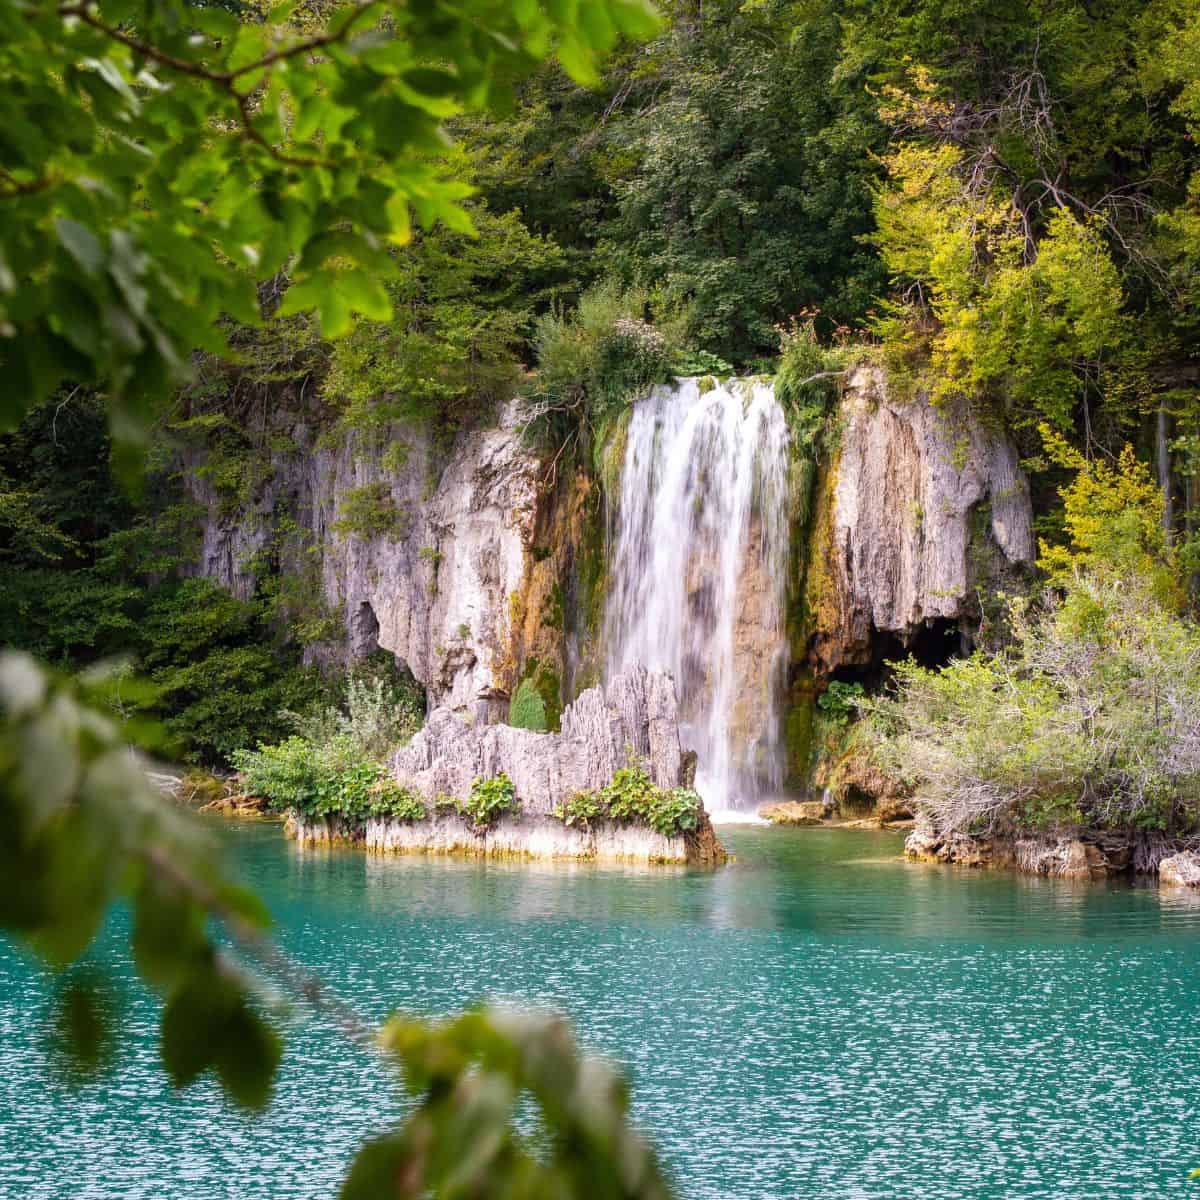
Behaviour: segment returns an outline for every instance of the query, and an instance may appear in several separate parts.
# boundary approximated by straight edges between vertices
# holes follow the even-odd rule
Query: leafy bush
[[[824,419],[836,396],[835,376],[841,368],[843,352],[823,347],[818,342],[814,321],[810,318],[778,327],[781,355],[775,381],[775,395],[787,415],[789,424],[803,446],[811,448],[822,428]]]
[[[520,683],[511,700],[508,723],[513,727],[542,732],[548,729],[547,715],[544,701],[532,678],[527,678]]]
[[[835,680],[830,682],[825,692],[820,695],[817,700],[818,707],[835,721],[845,722],[855,715],[859,699],[864,695],[864,687],[858,683],[848,683]]]
[[[241,749],[232,754],[231,761],[242,776],[242,785],[247,794],[264,797],[275,810],[293,809],[306,813],[312,811],[327,782],[314,744],[300,737],[292,736],[275,745],[259,744],[257,750]]]
[[[387,776],[385,766],[363,757],[358,746],[344,734],[323,743],[315,743],[294,735],[275,745],[261,745],[255,750],[239,750],[233,756],[234,766],[242,772],[243,786],[248,794],[264,797],[276,811],[292,810],[309,817],[343,816],[352,820],[384,816],[410,821],[424,820],[428,812],[421,797]]]
[[[959,660],[936,672],[909,662],[899,664],[891,693],[866,703],[880,764],[914,787],[917,802],[941,831],[1088,825],[1100,828],[1181,830],[1200,820],[1200,629],[1163,607],[1145,579],[1114,574],[1077,575],[1063,597],[1052,595],[1034,612],[1013,602],[1014,645],[1009,651]]]
[[[719,356],[706,350],[688,350],[675,355],[670,364],[672,374],[684,377],[711,375],[718,377],[727,377],[735,374],[735,369],[733,365]]]
[[[578,825],[586,828],[590,826],[591,822],[606,815],[605,805],[598,793],[582,792],[572,795],[552,808],[552,815],[569,827]]]
[[[582,295],[575,313],[568,316],[559,308],[541,317],[533,334],[539,369],[528,391],[527,418],[531,435],[549,445],[559,446],[634,397],[669,377],[671,353],[666,336],[643,319],[648,304],[644,293],[622,290],[611,282],[594,286]]]
[[[506,774],[502,773],[489,779],[478,778],[474,780],[468,797],[459,803],[459,811],[470,818],[476,828],[484,828],[494,823],[502,813],[515,810],[518,805],[514,784]]]
[[[646,819],[651,827],[664,836],[671,836],[678,832],[691,832],[697,828],[702,805],[701,797],[693,788],[678,787],[670,789],[660,789]]]
[[[427,815],[426,803],[418,793],[404,787],[388,776],[377,781],[371,791],[370,810],[371,816],[388,816],[399,820],[412,822],[424,820]]]
[[[598,794],[609,816],[616,821],[647,821],[655,803],[657,789],[640,763],[632,760],[632,755],[630,763],[616,772],[610,782]]]
[[[331,705],[315,706],[302,713],[288,711],[283,714],[298,735],[316,744],[322,744],[340,736],[349,738],[365,758],[381,761],[392,751],[409,740],[423,724],[424,692],[411,676],[398,670],[391,655],[381,652],[390,661],[387,665],[376,660],[357,666],[345,677],[342,708]]]
[[[552,815],[567,825],[588,825],[595,819],[606,819],[629,824],[647,824],[665,837],[697,829],[703,802],[694,789],[679,787],[669,789],[659,788],[651,780],[644,767],[631,757],[631,762],[616,772],[610,783],[595,793],[577,793],[553,808]]]

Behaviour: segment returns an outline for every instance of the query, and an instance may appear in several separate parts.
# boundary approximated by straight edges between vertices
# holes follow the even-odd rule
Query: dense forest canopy
[[[28,219],[0,231],[0,299],[9,423],[34,408],[2,445],[0,504],[2,636],[68,667],[127,652],[161,687],[161,708],[189,754],[217,763],[254,733],[279,733],[273,713],[323,698],[327,683],[300,661],[334,622],[309,581],[278,569],[306,550],[301,531],[282,531],[263,552],[257,593],[237,600],[178,574],[194,553],[195,513],[179,481],[179,463],[204,449],[203,475],[232,511],[254,496],[282,443],[268,416],[284,394],[302,399],[324,432],[382,433],[396,419],[427,423],[444,442],[519,390],[537,401],[536,435],[579,451],[634,388],[671,373],[776,371],[788,345],[793,377],[821,373],[825,347],[861,346],[886,364],[893,388],[972,408],[1010,429],[1024,454],[1043,531],[1061,538],[1060,467],[1042,448],[1046,424],[1091,458],[1116,455],[1127,440],[1154,459],[1178,571],[1194,577],[1200,252],[1200,20],[1188,0],[1043,3],[1032,0],[711,0],[666,5],[661,27],[631,4],[594,21],[599,56],[551,17],[495,5],[494,20],[522,34],[486,43],[412,11],[400,41],[380,50],[356,26],[372,15],[297,4],[269,17],[255,5],[164,5],[164,24],[125,36],[108,74],[79,64],[113,44],[106,19],[85,6],[28,23],[42,61],[5,50],[12,79],[3,204]],[[338,529],[383,531],[404,518],[367,489],[347,499]],[[188,30],[187,13],[212,45],[180,79],[170,62]],[[154,448],[140,483],[124,469],[128,447],[154,430]],[[302,52],[271,59],[272,21],[289,21]],[[638,343],[606,341],[614,318],[656,331]],[[36,108],[46,130],[79,124],[54,145],[15,118]],[[147,155],[106,136],[120,122],[135,122]],[[149,201],[128,220],[122,206],[135,194]],[[337,96],[369,98],[357,117]],[[137,24],[137,4],[111,13]]]

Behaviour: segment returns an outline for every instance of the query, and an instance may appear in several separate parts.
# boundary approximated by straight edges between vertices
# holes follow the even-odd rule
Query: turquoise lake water
[[[622,1064],[633,1080],[635,1119],[661,1149],[685,1198],[1130,1198],[1200,1195],[1185,1175],[1200,1159],[1200,902],[1194,894],[1012,877],[903,863],[897,835],[856,831],[723,828],[721,834],[739,861],[714,873],[521,866],[296,850],[273,825],[222,828],[242,875],[266,894],[284,946],[373,1018],[399,1007],[437,1014],[485,997],[555,1007],[572,1015],[587,1047]],[[297,1017],[274,1103],[254,1119],[213,1102],[211,1082],[174,1095],[156,1065],[154,1002],[134,988],[122,1056],[112,1077],[72,1093],[48,1076],[38,1055],[45,983],[0,939],[0,1198],[307,1200],[331,1195],[355,1146],[401,1110],[388,1073],[312,1019]]]

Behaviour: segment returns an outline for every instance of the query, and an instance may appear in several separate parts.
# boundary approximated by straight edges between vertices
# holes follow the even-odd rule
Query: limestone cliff
[[[358,658],[380,647],[392,652],[427,689],[431,707],[447,706],[485,721],[504,719],[510,694],[521,676],[535,668],[552,712],[557,712],[560,679],[567,671],[569,624],[562,601],[577,545],[593,513],[586,474],[548,487],[545,464],[523,441],[517,409],[509,404],[495,423],[463,430],[447,448],[425,426],[394,424],[375,434],[322,435],[312,416],[281,411],[263,439],[286,447],[270,453],[266,478],[251,502],[232,507],[212,488],[199,456],[192,456],[184,480],[205,513],[198,570],[245,597],[255,589],[255,559],[268,555],[294,585],[311,591],[336,618],[343,635],[316,641],[308,655],[319,660]],[[356,524],[347,516],[356,496],[376,509]]]
[[[836,451],[821,475],[807,579],[809,659],[819,674],[870,661],[883,633],[908,646],[922,628],[936,621],[966,622],[977,615],[975,589],[984,576],[1031,565],[1034,554],[1031,503],[1014,446],[1004,433],[962,411],[935,409],[922,397],[902,401],[892,396],[882,370],[862,365],[846,379],[838,415],[840,434]]]

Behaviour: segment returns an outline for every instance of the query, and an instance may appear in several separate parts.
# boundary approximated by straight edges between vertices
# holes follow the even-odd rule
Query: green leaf
[[[216,1066],[220,1080],[231,1099],[245,1107],[257,1110],[265,1107],[270,1099],[278,1066],[282,1056],[282,1043],[277,1033],[242,1000],[228,1015],[223,1031],[223,1041],[216,1056]]]
[[[389,1134],[367,1142],[356,1154],[346,1178],[338,1194],[339,1200],[379,1200],[383,1197],[400,1194],[396,1182],[402,1179],[412,1183],[404,1189],[410,1195],[419,1195],[422,1191],[423,1179],[413,1177],[410,1165],[415,1157],[409,1139],[401,1135]]]
[[[106,257],[100,242],[91,231],[74,220],[61,217],[56,221],[56,229],[61,244],[88,276],[98,276],[105,265]]]
[[[173,1085],[177,1088],[186,1087],[213,1064],[222,1035],[228,1002],[224,986],[211,971],[191,973],[169,996],[163,1012],[160,1045],[163,1064]]]
[[[402,77],[405,83],[417,91],[433,97],[444,97],[454,95],[461,87],[461,82],[457,76],[445,71],[429,68],[418,68],[404,72]]]
[[[339,291],[351,309],[360,313],[372,320],[381,321],[391,320],[392,306],[386,290],[377,278],[362,271],[355,270],[340,273],[336,278]]]

